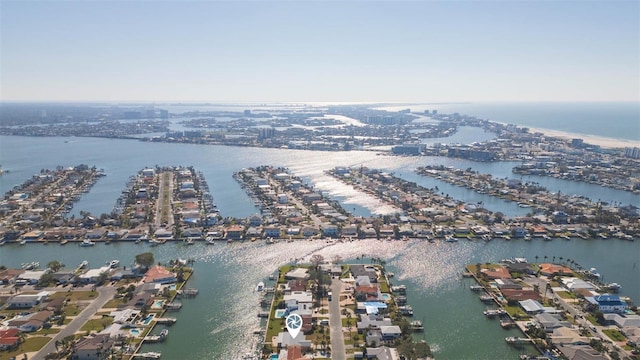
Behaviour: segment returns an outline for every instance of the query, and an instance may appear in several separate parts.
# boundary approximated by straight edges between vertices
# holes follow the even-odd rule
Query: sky
[[[367,102],[628,101],[640,101],[640,1],[236,1],[0,1],[0,101],[136,101],[283,102]]]

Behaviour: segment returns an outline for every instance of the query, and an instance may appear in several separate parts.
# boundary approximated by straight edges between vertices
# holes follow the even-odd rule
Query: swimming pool
[[[271,360],[278,360],[279,356],[278,354],[271,354],[270,359]]]
[[[155,315],[153,314],[149,314],[148,316],[144,318],[141,322],[145,325],[148,325],[151,321]]]
[[[286,313],[286,309],[276,309],[274,314],[275,318],[283,318]]]
[[[140,330],[135,328],[134,329],[130,329],[130,333],[134,336],[136,336],[136,337],[140,335]]]
[[[391,299],[391,295],[387,293],[382,293],[382,299],[385,301],[389,301]]]
[[[152,306],[150,307],[153,309],[161,309],[163,307],[164,301],[165,300],[155,300]]]

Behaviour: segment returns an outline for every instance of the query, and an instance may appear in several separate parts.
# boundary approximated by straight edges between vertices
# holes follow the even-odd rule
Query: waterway
[[[338,254],[347,259],[383,257],[396,275],[394,282],[408,284],[410,304],[416,309],[415,318],[426,322],[425,339],[433,345],[437,359],[515,359],[519,352],[506,344],[503,338],[510,333],[502,329],[496,321],[487,320],[482,313],[484,306],[468,288],[467,280],[461,280],[459,274],[466,263],[494,261],[509,257],[571,258],[587,268],[595,266],[607,281],[621,283],[623,295],[640,298],[637,264],[640,260],[639,242],[604,240],[505,241],[444,243],[359,241],[328,246],[323,242],[305,241],[267,245],[260,242],[248,243],[184,246],[180,244],[167,244],[153,248],[143,244],[100,244],[88,249],[74,245],[6,245],[0,248],[0,265],[17,266],[26,261],[39,261],[42,265],[55,258],[73,268],[84,260],[97,267],[112,259],[120,259],[122,265],[130,265],[135,254],[151,250],[162,263],[174,258],[195,259],[195,274],[190,285],[201,290],[195,299],[186,299],[166,343],[145,346],[144,351],[162,351],[163,358],[222,359],[238,359],[259,340],[250,335],[259,324],[257,316],[259,296],[254,290],[257,283],[264,280],[281,265],[317,252],[328,258]],[[521,178],[511,173],[512,163],[478,163],[457,159],[426,157],[390,157],[366,151],[342,153],[156,143],[112,139],[0,137],[0,162],[9,172],[0,177],[0,192],[4,193],[43,169],[83,163],[105,169],[107,174],[74,207],[74,213],[84,210],[97,214],[110,211],[129,177],[146,166],[191,165],[204,173],[215,201],[223,216],[246,217],[258,212],[250,199],[231,175],[242,168],[266,164],[286,167],[316,188],[338,199],[346,209],[357,208],[360,216],[396,211],[380,204],[378,200],[349,188],[323,172],[335,166],[364,166],[383,169],[430,188],[435,186],[457,199],[470,202],[482,201],[491,210],[517,215],[518,208],[509,203],[415,175],[412,169],[429,164],[440,164],[490,173],[497,177]],[[541,177],[532,179],[553,191],[636,204],[640,203],[640,197],[620,191],[554,179]]]

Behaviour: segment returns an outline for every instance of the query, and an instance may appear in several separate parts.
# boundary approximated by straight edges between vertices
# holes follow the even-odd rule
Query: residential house
[[[376,348],[370,347],[366,348],[366,355],[362,352],[354,352],[354,359],[365,359],[388,360],[400,360],[401,358],[396,348],[387,347],[383,346],[381,347],[374,347]]]
[[[323,227],[322,232],[323,236],[330,237],[337,237],[338,235],[338,227],[333,225],[328,225]]]
[[[540,272],[542,275],[549,276],[559,275],[561,276],[565,275],[570,275],[573,273],[572,270],[564,266],[555,264],[547,263],[542,263],[544,264],[540,264]]]
[[[109,334],[100,334],[95,336],[85,337],[77,341],[73,346],[73,350],[71,358],[73,360],[105,360],[111,357],[111,349],[115,342],[110,338]]]
[[[532,299],[529,299],[521,301],[518,302],[521,308],[528,314],[538,314],[544,312],[544,307],[537,301]]]
[[[177,280],[176,274],[168,270],[164,267],[159,265],[155,265],[146,272],[143,278],[143,282],[148,283],[153,282],[162,284],[175,283]]]
[[[7,300],[7,309],[25,309],[33,307],[39,304],[44,299],[43,296],[36,294],[23,294],[19,295],[15,295]]]
[[[380,331],[382,336],[382,340],[385,341],[393,340],[401,337],[402,336],[402,332],[399,326],[395,325],[390,325],[392,326],[380,326]]]
[[[226,230],[226,238],[232,240],[238,240],[242,239],[244,231],[244,227],[239,225],[235,225],[228,227]]]
[[[19,346],[20,340],[20,331],[16,328],[10,328],[5,330],[0,330],[0,351],[8,351],[15,348]]]
[[[604,294],[591,297],[584,298],[591,304],[597,306],[597,309],[605,313],[623,313],[629,308],[628,304],[617,295],[607,294]]]
[[[280,228],[276,226],[271,226],[273,227],[265,227],[264,230],[264,237],[280,238],[281,236],[281,230]]]

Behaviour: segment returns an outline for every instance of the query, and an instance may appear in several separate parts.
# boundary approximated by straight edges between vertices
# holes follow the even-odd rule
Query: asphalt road
[[[332,360],[346,360],[346,355],[344,345],[340,308],[340,296],[342,285],[342,281],[339,279],[333,279],[331,285],[332,299],[329,304],[330,316],[330,331]]]
[[[56,352],[55,343],[57,340],[61,340],[65,337],[73,334],[77,331],[111,299],[112,299],[116,292],[115,288],[110,286],[97,288],[97,291],[99,295],[93,302],[82,311],[63,329],[58,333],[39,351],[34,355],[29,358],[34,359],[43,359],[47,354]]]

